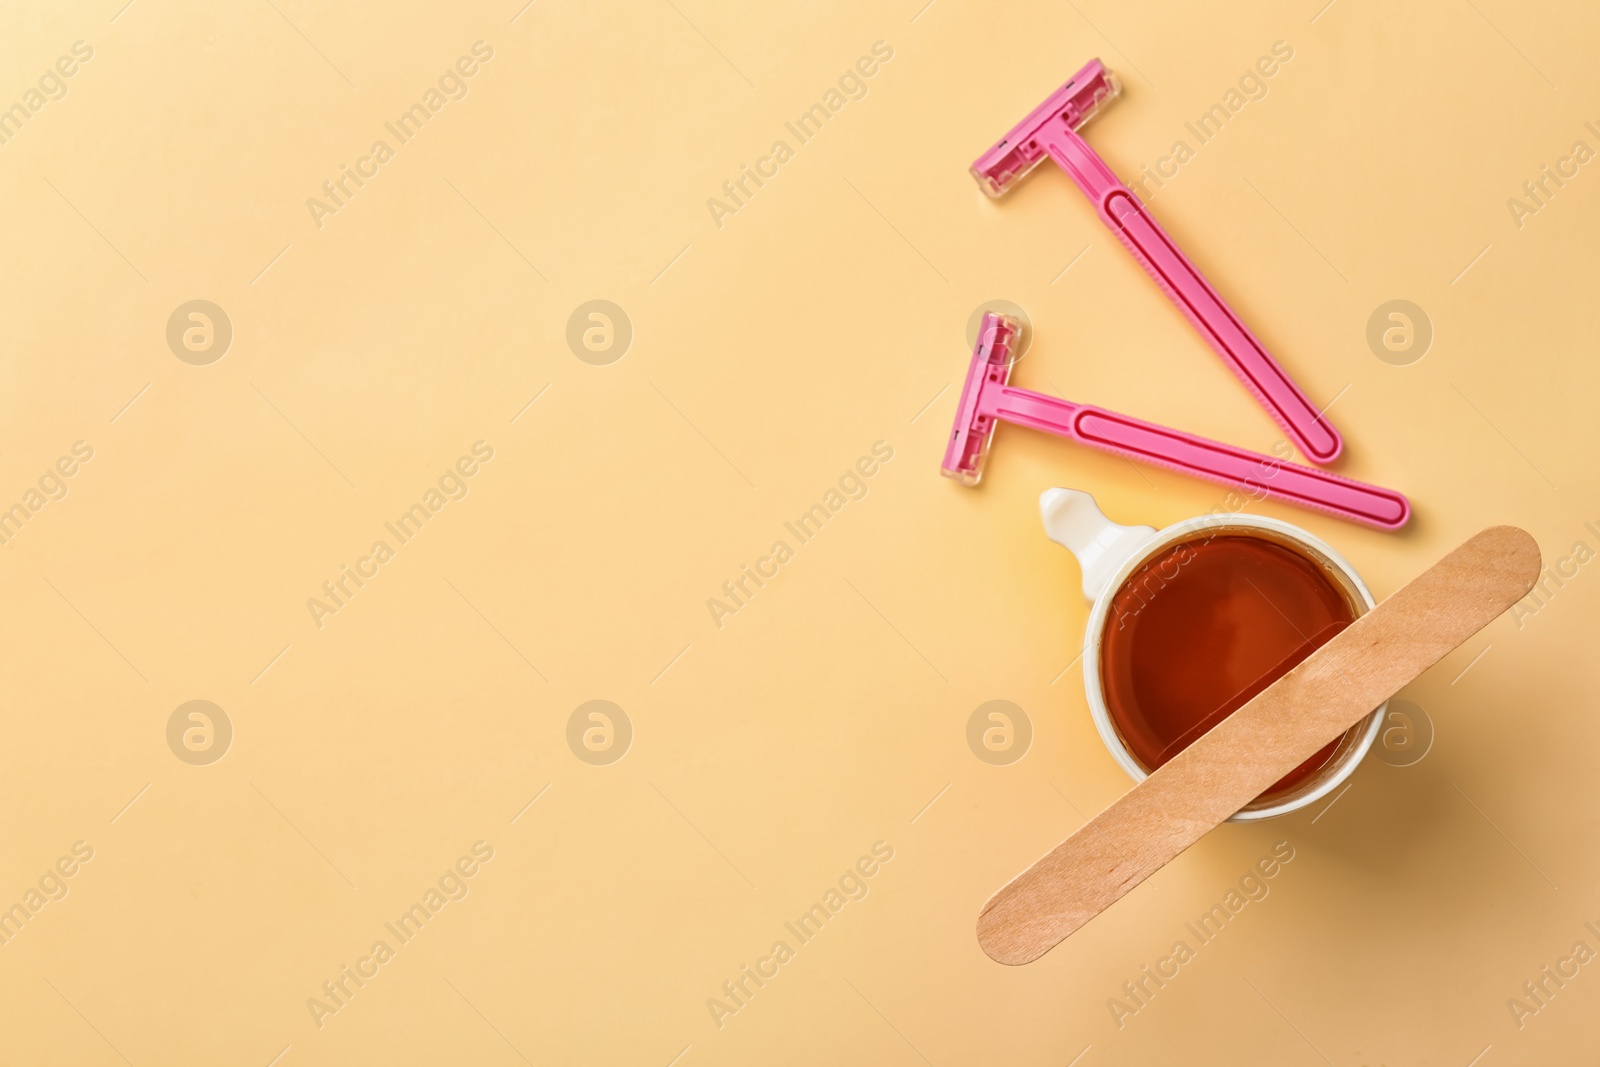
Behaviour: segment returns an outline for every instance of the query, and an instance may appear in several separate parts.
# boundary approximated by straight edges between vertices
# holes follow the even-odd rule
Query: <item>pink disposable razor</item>
[[[1305,467],[1086,405],[1078,404],[1008,385],[1021,323],[1011,316],[989,313],[983,319],[961,396],[953,430],[942,465],[943,473],[971,486],[979,483],[996,424],[1004,421],[1063,436],[1130,459],[1153,464],[1239,488],[1254,497],[1266,496],[1389,531],[1404,527],[1411,511],[1407,499],[1397,492],[1368,485],[1315,468]]]
[[[1048,154],[1061,166],[1095,206],[1101,218],[1278,423],[1304,455],[1316,463],[1331,463],[1342,450],[1342,439],[1257,340],[1083,138],[1076,132],[1121,92],[1117,77],[1095,58],[974,163],[970,171],[988,196],[998,198]]]

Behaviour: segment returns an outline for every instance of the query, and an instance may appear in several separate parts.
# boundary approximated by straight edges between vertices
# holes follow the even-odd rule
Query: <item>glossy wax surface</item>
[[[1132,755],[1148,771],[1153,771],[1277,679],[1354,620],[1355,611],[1342,588],[1321,564],[1278,542],[1255,536],[1228,534],[1171,545],[1136,570],[1114,595],[1101,648],[1101,678],[1109,714]],[[1288,795],[1327,764],[1340,744],[1336,739],[1279,781],[1257,800],[1270,801]]]

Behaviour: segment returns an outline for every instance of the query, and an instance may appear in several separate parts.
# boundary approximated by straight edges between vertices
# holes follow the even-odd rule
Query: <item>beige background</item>
[[[1585,565],[1543,605],[1503,619],[1404,693],[1437,727],[1432,751],[1405,770],[1371,759],[1332,807],[1217,832],[1036,966],[1006,970],[980,953],[972,920],[990,892],[1129,786],[1095,737],[1072,661],[1087,613],[1073,560],[1041,536],[1034,501],[1051,484],[1090,489],[1118,520],[1162,525],[1212,508],[1223,491],[1023,431],[1002,431],[979,490],[937,476],[971,310],[994,297],[1025,306],[1038,333],[1014,380],[1266,451],[1280,435],[1054,169],[1042,168],[1004,202],[985,201],[965,172],[971,160],[1088,58],[1101,55],[1127,88],[1087,136],[1125,178],[1157,159],[1278,40],[1295,56],[1151,201],[1154,213],[1347,436],[1342,472],[1410,492],[1417,520],[1397,537],[1266,504],[1340,547],[1381,597],[1481,525],[1521,523],[1554,560],[1600,540],[1592,429],[1600,172],[1591,162],[1519,229],[1505,202],[1600,123],[1599,16],[1588,4],[1481,1],[1180,4],[712,4],[700,0],[372,5],[109,0],[7,7],[0,39],[0,105],[18,101],[80,39],[94,55],[4,146],[0,507],[19,502],[78,440],[95,454],[0,550],[0,687],[5,710],[0,906],[20,901],[81,840],[94,855],[0,950],[0,1059],[17,1064],[668,1063],[1549,1065],[1593,1061],[1600,968],[1587,966],[1519,1029],[1506,1003],[1600,921],[1594,639],[1600,582]],[[880,439],[895,453],[854,501],[719,630],[705,605]],[[1108,1004],[1280,840],[1295,851],[1270,888],[1119,1029]],[[495,457],[320,630],[305,604],[480,439]],[[720,1029],[706,1005],[879,840],[895,851],[854,901]],[[305,206],[480,39],[494,58],[321,229]],[[705,203],[880,40],[894,57],[720,229]],[[495,858],[320,1029],[307,1004],[480,839]],[[1368,315],[1400,297],[1425,308],[1436,335],[1423,360],[1393,367],[1367,348]],[[568,316],[596,297],[624,307],[635,336],[621,361],[593,367],[567,349]],[[993,698],[1025,708],[1035,737],[1019,762],[987,766],[967,748],[968,716]],[[625,759],[593,767],[567,747],[568,716],[596,697],[623,707],[635,733]],[[173,309],[200,298],[225,308],[235,337],[220,362],[182,363],[164,340]],[[168,717],[193,698],[224,708],[236,734],[220,762],[193,767],[167,747]]]

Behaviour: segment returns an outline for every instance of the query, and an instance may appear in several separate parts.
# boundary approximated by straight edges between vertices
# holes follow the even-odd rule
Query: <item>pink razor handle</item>
[[[1047,154],[1061,166],[1095,206],[1100,217],[1290,437],[1303,454],[1316,463],[1329,463],[1341,453],[1343,440],[1148,213],[1131,190],[1126,187],[1076,131],[1120,93],[1120,82],[1095,58],[975,163],[970,171],[989,197],[1000,197]]]
[[[1070,438],[1101,450],[1235,487],[1255,498],[1268,497],[1386,530],[1397,530],[1407,523],[1411,509],[1404,495],[1313,468],[1289,464],[1281,460],[1086,405],[1080,405],[1009,385],[1014,344],[1021,330],[1017,319],[992,313],[985,316],[962,393],[955,424],[942,467],[944,473],[972,486],[979,482],[996,424],[1004,421]]]

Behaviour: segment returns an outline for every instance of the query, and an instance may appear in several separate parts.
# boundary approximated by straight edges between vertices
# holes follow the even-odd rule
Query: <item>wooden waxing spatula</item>
[[[1521,599],[1539,578],[1540,549],[1528,533],[1513,526],[1497,526],[1482,530],[1351,625],[1128,792],[992,896],[978,916],[977,933],[981,947],[995,961],[1016,966],[1036,960],[1354,724]]]

